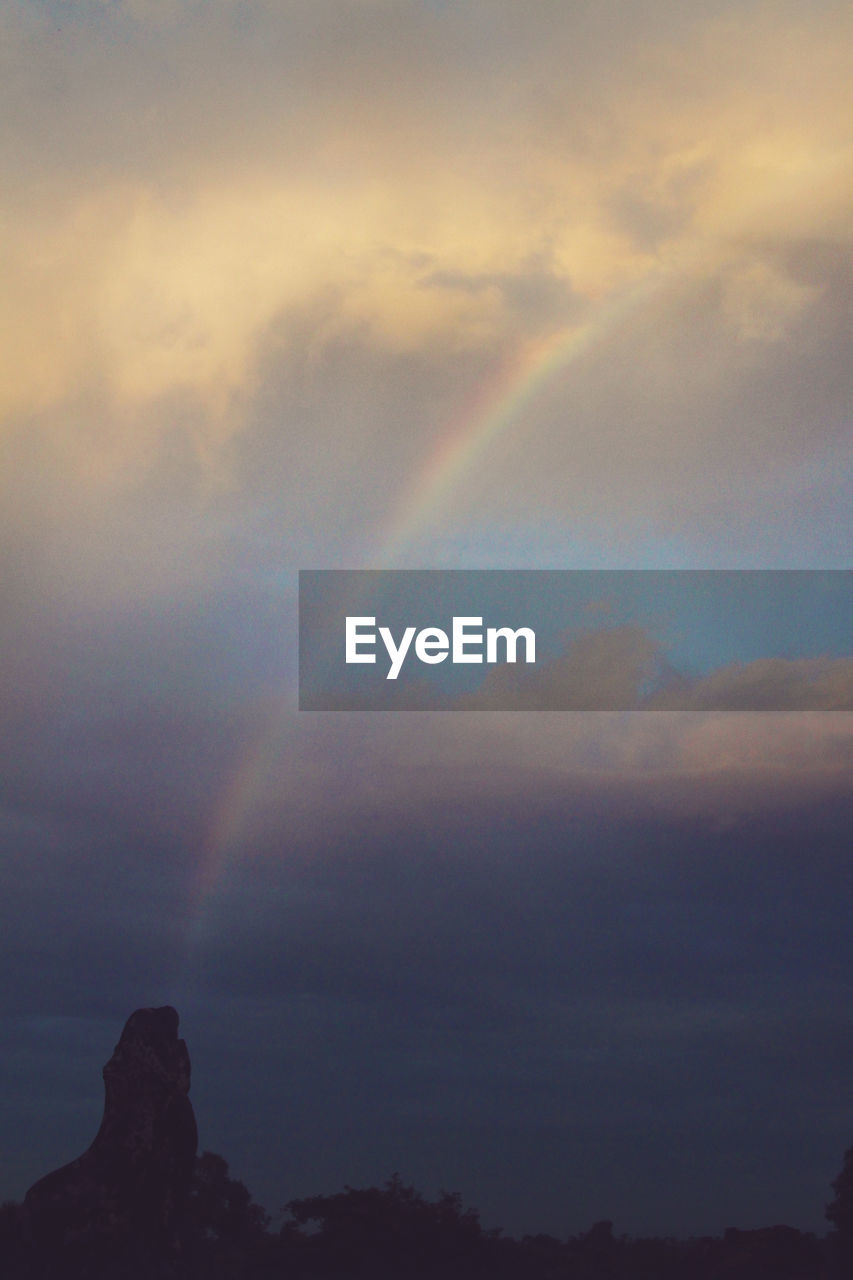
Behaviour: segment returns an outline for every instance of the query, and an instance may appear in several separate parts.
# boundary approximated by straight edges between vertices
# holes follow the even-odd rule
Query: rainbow
[[[390,568],[427,524],[477,460],[508,428],[519,420],[523,411],[553,378],[601,340],[663,284],[671,273],[662,270],[649,273],[641,281],[600,306],[595,315],[583,325],[564,329],[522,345],[502,361],[488,380],[475,391],[442,435],[439,443],[395,504],[378,550],[370,559],[369,568]]]
[[[526,343],[505,358],[462,407],[416,475],[396,501],[378,547],[362,567],[385,568],[393,566],[484,452],[521,418],[522,412],[554,377],[607,336],[673,275],[673,267],[656,269],[628,289],[604,302],[587,322]],[[187,904],[188,926],[185,982],[191,984],[199,954],[203,947],[212,900],[224,876],[245,846],[246,832],[284,748],[288,709],[276,698],[276,707],[262,717],[263,723],[237,757],[235,764],[218,795]]]
[[[250,824],[268,787],[286,744],[283,728],[288,718],[289,700],[275,696],[260,716],[260,723],[241,743],[215,794],[215,800],[198,856],[193,862],[184,907],[185,921],[183,962],[170,998],[185,1003],[198,975],[198,964],[208,937],[211,923],[211,905],[230,867],[239,860]]]

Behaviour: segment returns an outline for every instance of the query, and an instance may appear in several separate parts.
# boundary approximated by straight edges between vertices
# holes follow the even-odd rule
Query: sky
[[[308,713],[296,710],[298,569],[847,569],[853,518],[850,435],[853,162],[850,5],[804,0],[576,0],[254,0],[0,0],[0,325],[0,954],[0,1197],[20,1198],[33,1180],[82,1152],[100,1123],[103,1065],[136,1006],[174,1003],[189,1047],[200,1136],[273,1212],[289,1198],[379,1183],[396,1171],[428,1193],[457,1189],[488,1226],[565,1235],[610,1217],[618,1231],[680,1235],[783,1223],[816,1231],[853,1130],[850,828],[853,728],[846,711]],[[833,676],[851,694],[849,661]]]

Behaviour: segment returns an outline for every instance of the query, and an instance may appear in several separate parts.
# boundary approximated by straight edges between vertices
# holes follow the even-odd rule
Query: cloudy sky
[[[401,1176],[427,1190],[458,1189],[490,1225],[565,1234],[610,1216],[620,1231],[683,1234],[784,1222],[819,1230],[830,1183],[853,1136],[850,828],[853,731],[848,712],[297,713],[295,579],[298,568],[847,568],[853,517],[850,444],[853,197],[853,17],[848,3],[493,0],[0,0],[1,325],[0,358],[0,921],[5,982],[0,1000],[0,1196],[13,1196],[87,1146],[101,1117],[101,1068],[135,1006],[174,1002],[191,1052],[200,1134],[272,1210],[288,1198]]]

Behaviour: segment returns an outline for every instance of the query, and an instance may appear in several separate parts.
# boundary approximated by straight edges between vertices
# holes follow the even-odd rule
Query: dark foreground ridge
[[[21,1205],[0,1206],[0,1276],[7,1280],[853,1280],[853,1146],[847,1153],[826,1214],[834,1229],[824,1239],[781,1225],[753,1231],[728,1230],[720,1237],[686,1240],[617,1238],[610,1222],[598,1222],[587,1232],[565,1239],[542,1235],[514,1239],[482,1228],[476,1211],[464,1207],[458,1194],[443,1193],[432,1202],[394,1175],[382,1188],[354,1189],[289,1201],[285,1225],[272,1233],[269,1217],[240,1182],[230,1177],[226,1160],[207,1151],[197,1158],[197,1130],[189,1097],[190,1061],[174,1008],[139,1009],[130,1017],[104,1070],[105,1100],[103,1121],[90,1147],[80,1157],[36,1182]]]

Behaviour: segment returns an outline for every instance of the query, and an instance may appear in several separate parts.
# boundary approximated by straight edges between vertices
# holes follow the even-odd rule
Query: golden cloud
[[[330,17],[310,28],[309,55],[318,65],[317,83],[302,107],[273,86],[270,58],[259,62],[257,102],[245,50],[219,101],[210,97],[230,19],[228,5],[184,9],[136,1],[121,12],[146,30],[127,29],[119,53],[81,22],[64,52],[44,26],[18,45],[34,64],[7,125],[28,137],[27,93],[42,92],[48,63],[70,86],[59,110],[84,117],[91,78],[104,74],[117,124],[99,159],[81,146],[80,169],[31,138],[39,170],[19,159],[20,188],[6,206],[0,417],[19,424],[79,400],[97,404],[104,418],[157,434],[156,416],[133,416],[170,395],[189,396],[203,408],[213,445],[240,427],[240,400],[254,385],[258,344],[275,320],[324,296],[334,299],[318,343],[353,330],[389,350],[490,348],[520,338],[519,325],[548,326],[548,315],[518,317],[499,288],[436,287],[434,279],[548,271],[556,284],[594,308],[658,269],[722,276],[723,316],[743,338],[781,342],[817,292],[762,260],[757,245],[808,237],[849,238],[853,169],[849,15],[828,8],[822,23],[760,9],[690,24],[675,39],[633,37],[632,60],[578,85],[557,82],[543,14],[532,10],[525,51],[512,84],[441,42],[405,5],[377,5],[361,16],[372,36],[347,53]],[[134,38],[142,42],[148,64],[173,70],[164,106],[158,77],[122,85],[116,72],[129,67]],[[258,9],[255,49],[268,22],[271,46],[286,39],[288,17],[306,22],[304,5],[281,11]],[[425,40],[424,68],[407,81],[416,35]],[[358,32],[358,12],[337,5],[344,31]],[[154,130],[158,140],[134,158],[133,143]],[[374,76],[352,97],[358,71]],[[431,81],[442,100],[425,109]],[[341,88],[329,73],[338,59],[343,69]],[[279,115],[281,140],[269,122]]]

